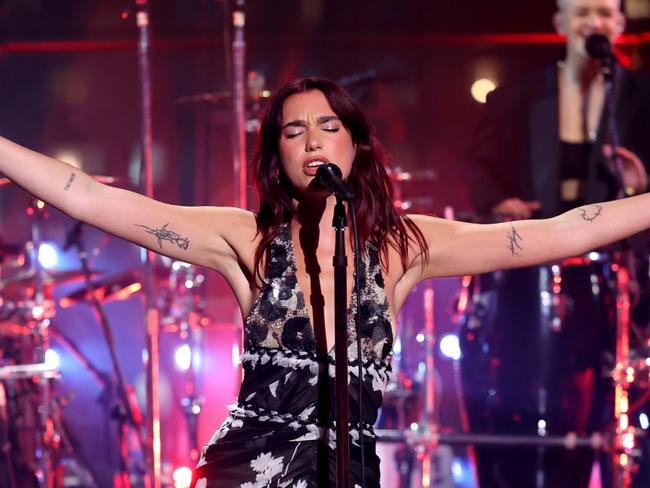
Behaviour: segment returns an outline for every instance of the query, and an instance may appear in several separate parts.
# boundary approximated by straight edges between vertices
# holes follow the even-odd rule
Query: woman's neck
[[[308,229],[310,228],[315,229],[319,227],[327,228],[331,226],[336,201],[335,197],[331,195],[325,198],[321,197],[307,197],[298,199],[294,199],[294,209],[295,207],[294,221],[299,227]]]

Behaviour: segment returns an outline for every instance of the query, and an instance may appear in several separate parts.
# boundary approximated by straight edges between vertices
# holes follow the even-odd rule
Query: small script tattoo
[[[71,187],[76,177],[76,173],[72,172],[74,173],[71,173],[68,179],[64,188],[64,191],[68,191]]]
[[[145,229],[146,232],[152,234],[158,239],[158,243],[161,249],[163,249],[163,241],[167,241],[171,242],[176,245],[180,248],[184,250],[188,249],[190,243],[189,238],[183,237],[177,233],[167,229],[168,223],[157,229],[151,228],[144,225],[134,224]]]
[[[577,209],[581,212],[582,219],[589,222],[592,222],[602,214],[602,205],[590,205],[589,209],[581,208]]]
[[[523,249],[520,244],[523,239],[518,233],[513,225],[511,223],[511,231],[506,234],[508,241],[507,246],[510,251],[512,256],[519,256],[518,251]]]

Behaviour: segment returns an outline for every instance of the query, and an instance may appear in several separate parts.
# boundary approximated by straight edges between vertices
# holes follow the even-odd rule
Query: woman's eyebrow
[[[288,127],[307,127],[307,122],[302,119],[296,119],[285,124],[281,126],[281,129],[284,129]],[[316,124],[321,124],[329,122],[333,120],[340,120],[336,115],[325,115],[319,116],[316,120]]]

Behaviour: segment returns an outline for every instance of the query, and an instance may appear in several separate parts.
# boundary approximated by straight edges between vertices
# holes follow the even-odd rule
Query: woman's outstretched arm
[[[523,267],[552,261],[571,256],[578,255],[614,242],[644,230],[650,227],[650,193],[626,199],[582,206],[550,219],[513,221],[495,224],[472,224],[417,215],[411,217],[422,231],[428,244],[430,256],[428,262],[422,267],[422,256],[416,256],[410,264],[405,274],[406,281],[413,282],[431,277],[482,273],[500,269]]]
[[[104,185],[94,180],[87,174],[75,167],[25,148],[6,139],[0,137],[0,172],[35,196],[58,208],[72,217],[90,224],[110,233],[174,258],[215,269],[228,277],[238,269],[241,255],[246,253],[255,235],[255,219],[251,213],[236,208],[202,207],[184,207],[162,203],[133,192]]]

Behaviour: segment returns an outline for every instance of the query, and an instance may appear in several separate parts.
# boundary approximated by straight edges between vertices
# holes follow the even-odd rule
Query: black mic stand
[[[627,404],[630,383],[625,372],[630,364],[629,355],[630,301],[628,282],[636,280],[634,254],[627,238],[622,243],[620,252],[615,253],[615,260],[619,266],[617,277],[617,304],[615,354],[615,366],[613,370],[613,379],[615,391],[614,406],[614,444],[610,459],[605,468],[604,481],[617,488],[630,486],[631,474],[638,461],[632,450],[626,448],[623,438],[630,434],[635,435],[632,427],[623,428],[620,423],[621,417],[630,413],[620,405]],[[619,136],[616,118],[617,80],[616,64],[614,54],[602,58],[601,71],[604,77],[605,101],[607,111],[606,126],[606,140],[610,144],[612,152],[611,158],[618,184],[617,199],[624,199],[627,195],[623,174],[622,157],[618,154]],[[619,456],[631,455],[632,459],[625,463],[619,462]]]
[[[335,244],[335,253],[333,259],[335,295],[335,379],[336,401],[336,471],[338,488],[350,488],[350,480],[349,426],[348,359],[347,314],[347,258],[345,252],[345,236],[344,231],[347,225],[346,211],[341,198],[337,196],[332,225],[336,229]]]
[[[88,262],[88,255],[83,245],[81,237],[82,226],[77,223],[66,238],[66,246],[76,247],[85,279],[86,291],[90,298],[91,305],[95,312],[102,329],[114,369],[116,396],[112,411],[113,416],[118,422],[118,432],[120,447],[120,479],[125,487],[131,486],[129,473],[127,428],[129,424],[134,430],[140,445],[144,452],[146,441],[144,437],[143,426],[144,420],[132,388],[125,382],[124,375],[117,356],[111,327],[103,306],[95,293],[95,287],[92,282],[92,276]],[[104,391],[111,397],[112,391]]]

